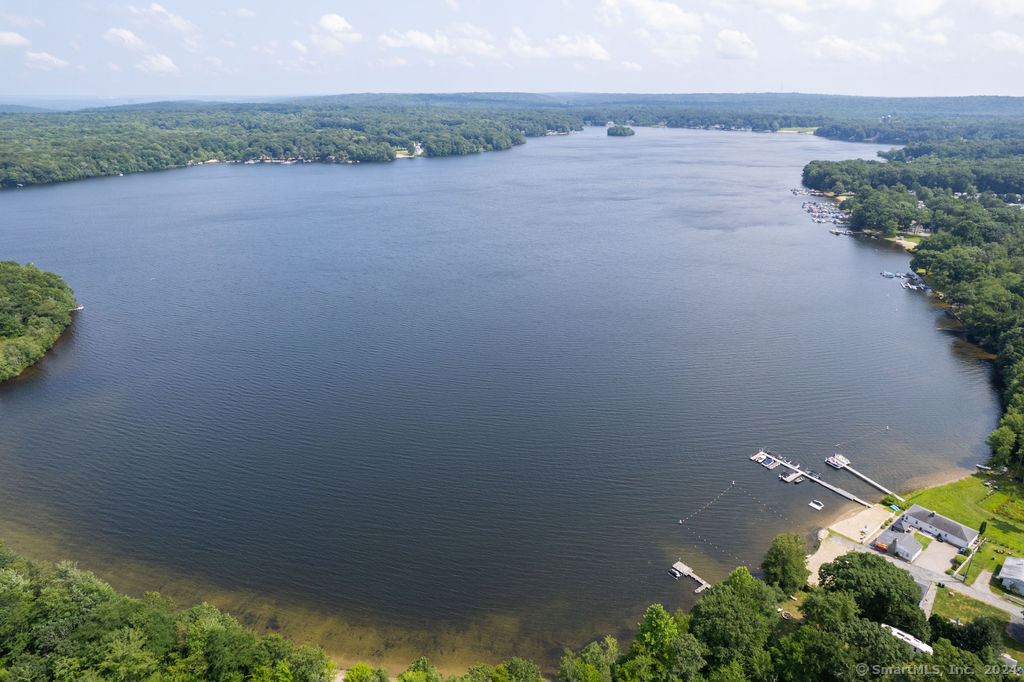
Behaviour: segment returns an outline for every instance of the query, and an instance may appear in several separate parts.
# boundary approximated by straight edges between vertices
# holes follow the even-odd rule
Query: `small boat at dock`
[[[825,463],[836,469],[843,469],[851,463],[849,459],[839,453],[835,453],[834,455],[826,459]]]
[[[885,271],[879,274],[885,278],[894,278],[895,274],[891,272]]]
[[[813,500],[807,505],[816,510],[821,510],[824,506],[823,502],[819,500]]]
[[[759,451],[750,457],[750,461],[751,460],[757,463],[761,463],[769,456],[763,451]]]

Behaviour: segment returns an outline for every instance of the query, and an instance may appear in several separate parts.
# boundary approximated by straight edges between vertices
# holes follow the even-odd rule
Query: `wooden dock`
[[[849,465],[845,465],[843,468],[886,494],[891,495],[902,502],[905,501],[902,497],[856,470]]]
[[[699,594],[712,585],[695,573],[693,569],[679,560],[673,564],[672,568],[674,569],[684,576],[688,576],[700,584],[694,591],[695,594]]]
[[[842,496],[865,506],[869,508],[873,506],[872,504],[863,500],[849,492],[836,486],[834,486],[814,476],[810,476],[807,471],[802,470],[797,466],[783,459],[775,457],[777,462],[795,472],[798,472],[804,475],[805,479],[818,484]]]

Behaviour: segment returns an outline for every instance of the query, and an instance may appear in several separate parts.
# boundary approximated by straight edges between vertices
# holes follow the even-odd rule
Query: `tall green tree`
[[[777,535],[772,542],[761,565],[765,582],[777,586],[787,593],[791,593],[806,585],[807,579],[810,573],[806,566],[807,545],[805,541],[800,535],[793,533]]]

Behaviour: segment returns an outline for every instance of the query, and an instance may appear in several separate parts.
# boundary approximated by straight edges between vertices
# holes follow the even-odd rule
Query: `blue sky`
[[[863,95],[1024,95],[1024,0],[556,0],[501,3],[470,0],[268,2],[264,0],[129,2],[58,0],[35,3],[0,1],[0,99],[40,96],[157,97],[326,94],[355,92],[552,91],[627,92],[820,92]]]

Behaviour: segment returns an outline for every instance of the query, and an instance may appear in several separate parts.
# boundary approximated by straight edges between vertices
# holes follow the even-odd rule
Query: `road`
[[[1008,614],[1012,620],[1007,632],[1018,642],[1024,642],[1024,611],[1018,606],[989,591],[988,584],[992,573],[987,576],[979,576],[974,585],[968,585],[952,580],[951,576],[884,555],[868,547],[837,535],[831,535],[821,543],[835,543],[849,551],[863,552],[878,555],[903,570],[907,571],[917,582],[930,585],[921,604],[930,610],[931,602],[934,598],[932,584],[944,584],[946,588],[951,589],[990,605]]]

